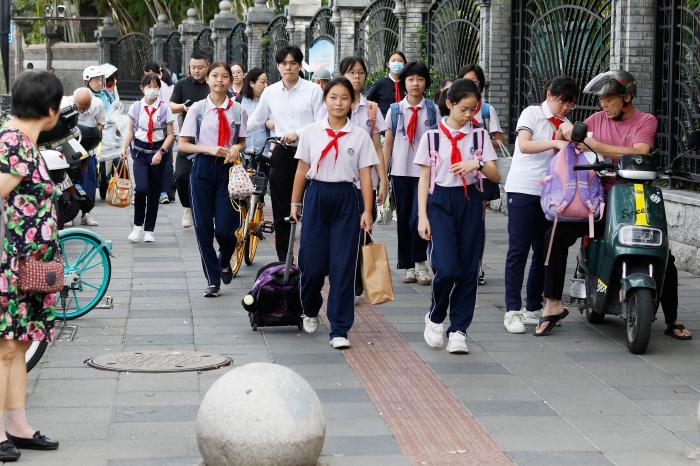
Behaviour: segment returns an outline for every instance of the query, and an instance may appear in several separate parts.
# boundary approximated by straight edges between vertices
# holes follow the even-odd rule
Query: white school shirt
[[[509,173],[505,185],[505,191],[511,193],[520,193],[541,196],[542,186],[539,182],[546,176],[549,161],[556,153],[555,149],[538,153],[522,154],[517,138]],[[548,119],[554,116],[546,101],[541,104],[530,106],[524,109],[517,121],[516,132],[527,131],[531,133],[533,141],[543,141],[552,139],[552,134],[556,131],[554,126]],[[569,121],[565,117],[564,121]]]
[[[281,136],[294,131],[298,132],[313,122],[321,121],[324,117],[323,92],[320,86],[300,78],[293,88],[288,90],[283,86],[283,81],[279,81],[267,87],[260,96],[260,101],[255,110],[248,118],[247,126],[252,130],[264,125],[269,120],[275,121],[275,134]]]
[[[437,130],[428,130],[421,139],[417,149],[414,163],[418,166],[428,166],[436,171],[435,184],[444,187],[462,187],[462,177],[449,171],[452,165],[451,158],[452,144],[439,127]],[[484,128],[474,127],[470,123],[459,129],[450,128],[447,124],[446,116],[441,122],[450,132],[453,136],[459,132],[468,134],[458,141],[457,145],[460,151],[463,161],[474,160],[474,134],[477,134],[477,143],[481,146],[483,137],[482,158],[483,162],[497,160],[497,154],[493,148],[488,134]],[[436,166],[431,166],[430,150],[436,150],[432,133],[439,132],[439,143],[438,158]],[[465,177],[467,185],[475,184],[476,180],[472,173],[468,173]]]
[[[357,107],[353,109],[350,118],[353,125],[358,126],[366,130],[370,138],[375,134],[382,134],[386,129],[386,124],[384,119],[381,114],[381,110],[378,109],[374,124],[374,128],[372,131],[372,122],[369,117],[369,108],[368,101],[365,96],[361,95],[359,103]],[[379,183],[379,178],[374,168],[371,172],[373,189],[377,191]],[[356,188],[360,189],[359,180],[356,184]],[[373,142],[371,147],[374,147]]]
[[[98,125],[106,125],[106,120],[104,108],[104,103],[98,98],[93,95],[92,94],[90,107],[86,111],[82,112],[79,111],[78,124],[87,127],[95,127]],[[61,108],[66,108],[64,107],[75,105],[74,95],[62,97]]]
[[[495,109],[492,105],[487,104],[489,107],[489,121],[488,130],[489,134],[498,133],[503,133],[497,113]],[[486,129],[486,127],[483,123],[483,115],[481,109],[474,117],[479,124]]]
[[[425,133],[430,127],[428,119],[427,102],[424,97],[418,105],[420,109],[418,113],[418,121],[415,138],[413,147],[411,145],[405,132],[412,114],[407,98],[404,98],[399,104],[401,113],[398,118],[397,131],[398,134],[394,134],[394,138],[391,162],[391,176],[420,177],[420,167],[413,163],[417,146]],[[392,131],[391,118],[391,108],[387,113],[385,120],[385,125],[388,131]],[[440,113],[436,107],[436,116]]]
[[[194,103],[188,111],[180,132],[180,136],[188,137],[194,139],[196,144],[201,144],[207,146],[218,146],[218,133],[219,123],[218,114],[216,105],[212,102],[210,96],[205,99]],[[242,118],[242,110],[238,102],[232,101],[232,106],[225,112],[231,128],[231,134],[232,140],[235,134],[235,125],[239,124],[238,138],[242,138],[246,136],[246,123],[244,118]],[[200,129],[199,138],[197,138],[197,126],[196,124],[197,114],[201,113],[202,106],[205,106]],[[226,109],[230,100],[227,96],[220,108]],[[229,148],[238,142],[233,140],[223,147]],[[237,115],[239,119],[233,119]]]
[[[339,149],[337,159],[335,149],[332,148],[318,165],[322,152],[331,140],[326,131],[330,126],[327,119],[306,126],[301,133],[295,158],[303,161],[311,166],[306,175],[306,179],[328,182],[354,182],[359,181],[359,169],[376,165],[379,161],[375,150],[367,131],[360,127],[355,125],[348,119],[346,124],[341,131],[348,133],[338,139],[338,145]]]
[[[147,133],[149,117],[146,108],[156,109],[153,115],[154,129],[152,139],[154,143],[162,141],[167,137],[167,127],[162,129],[160,119],[162,110],[158,106],[164,106],[167,108],[166,117],[166,123],[174,123],[175,119],[167,103],[158,98],[150,106],[146,102],[144,97],[137,104],[141,106],[139,113],[139,122],[134,121],[135,115],[134,108],[130,107],[128,115],[134,123],[134,137],[140,141],[144,142],[148,142],[148,133]]]

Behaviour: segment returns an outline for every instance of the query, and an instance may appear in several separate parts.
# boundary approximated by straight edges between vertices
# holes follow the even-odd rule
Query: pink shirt
[[[386,124],[379,108],[375,118],[373,130],[372,129],[372,122],[369,116],[369,107],[366,97],[361,95],[359,105],[352,111],[351,118],[351,122],[356,126],[365,129],[370,136],[384,132],[386,129]],[[375,190],[378,188],[379,178],[374,168],[371,172],[372,178],[372,185]],[[360,188],[359,181],[355,184],[358,189]]]
[[[218,132],[219,124],[218,113],[214,104],[209,96],[205,99],[194,103],[188,111],[180,132],[180,136],[194,138],[196,144],[200,144],[208,146],[218,146]],[[234,100],[232,106],[225,111],[225,113],[231,127],[232,140],[235,134],[235,126],[239,125],[238,137],[242,138],[246,136],[246,122],[241,117],[242,112],[240,104]],[[197,114],[202,114],[202,119],[199,136],[197,135]],[[220,107],[226,109],[229,103],[228,96]],[[238,142],[233,140],[224,146],[228,148]]]
[[[404,98],[399,104],[401,113],[398,119],[397,132],[394,136],[391,164],[391,175],[395,176],[420,177],[420,167],[413,163],[415,156],[415,152],[424,134],[430,127],[426,105],[426,99],[423,99],[418,106],[420,109],[418,113],[418,123],[415,137],[414,146],[411,145],[405,130],[409,123],[412,113],[407,98]],[[392,131],[391,118],[391,109],[386,114],[385,123],[387,130]]]
[[[295,158],[303,161],[311,166],[306,176],[307,179],[328,182],[354,182],[359,181],[359,169],[376,165],[379,161],[370,138],[366,130],[358,126],[353,125],[349,119],[341,131],[347,133],[338,139],[338,155],[336,160],[336,150],[332,147],[320,163],[321,154],[331,140],[331,138],[326,131],[330,127],[327,119],[306,126],[302,131],[299,140]]]
[[[414,163],[418,166],[431,166],[430,155],[430,150],[435,150],[434,141],[432,134],[439,133],[439,147],[437,165],[430,169],[436,169],[435,184],[444,187],[459,187],[463,186],[461,177],[450,172],[452,144],[446,135],[440,129],[427,131],[421,139],[416,152]],[[477,138],[477,143],[482,149],[482,160],[487,161],[497,160],[497,155],[492,146],[488,133],[482,128],[473,128],[471,124],[466,125],[458,130],[449,127],[446,123],[447,118],[443,118],[443,123],[453,136],[459,132],[468,134],[457,142],[463,161],[474,159],[474,134]],[[465,178],[468,185],[475,183],[475,178],[470,172]]]

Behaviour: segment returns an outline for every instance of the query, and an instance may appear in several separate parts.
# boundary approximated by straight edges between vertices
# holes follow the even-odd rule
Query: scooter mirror
[[[576,122],[573,127],[570,140],[573,142],[582,143],[587,136],[588,131],[588,127],[585,123],[581,122]]]
[[[700,130],[696,130],[689,133],[687,139],[687,146],[688,150],[695,150],[700,149]]]

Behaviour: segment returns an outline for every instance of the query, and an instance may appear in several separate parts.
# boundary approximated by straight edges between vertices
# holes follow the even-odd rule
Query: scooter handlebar
[[[573,167],[574,171],[580,171],[589,170],[600,171],[610,169],[615,167],[615,165],[611,163],[603,162],[599,162],[601,163],[577,165]]]

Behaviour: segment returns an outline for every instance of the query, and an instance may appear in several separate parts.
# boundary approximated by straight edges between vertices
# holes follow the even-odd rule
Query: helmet
[[[109,63],[105,63],[101,65],[100,65],[104,78],[107,79],[113,75],[118,71],[117,67]]]
[[[624,70],[619,70],[615,71],[610,71],[599,74],[592,79],[585,87],[583,92],[601,96],[619,95],[623,96],[628,95],[634,97],[636,93],[636,83],[634,77],[628,72]]]
[[[100,66],[90,66],[86,68],[85,68],[83,72],[83,79],[84,81],[88,81],[93,78],[96,77],[100,77],[104,76],[104,72]]]

